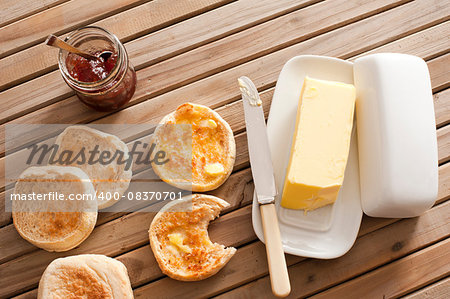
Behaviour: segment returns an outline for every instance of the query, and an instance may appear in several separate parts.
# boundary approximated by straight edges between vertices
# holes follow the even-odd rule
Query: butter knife
[[[242,95],[245,116],[248,144],[248,148],[252,173],[256,194],[260,209],[268,262],[272,290],[273,294],[279,297],[284,297],[289,295],[291,289],[289,279],[286,262],[282,245],[279,227],[274,202],[275,197],[277,193],[273,174],[273,170],[262,103],[257,90],[253,82],[248,78],[243,76],[238,79],[239,85]]]

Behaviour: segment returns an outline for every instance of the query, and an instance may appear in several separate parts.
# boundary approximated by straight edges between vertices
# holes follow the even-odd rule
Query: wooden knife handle
[[[282,245],[276,210],[274,204],[264,204],[260,206],[261,216],[267,255],[272,290],[274,295],[278,297],[285,297],[289,295],[291,289],[289,279],[285,257]]]

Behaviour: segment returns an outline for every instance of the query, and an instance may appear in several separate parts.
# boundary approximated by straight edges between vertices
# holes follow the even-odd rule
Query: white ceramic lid
[[[377,217],[411,217],[418,216],[431,207],[437,198],[438,188],[438,158],[434,107],[429,73],[426,63],[419,57],[402,54],[385,53],[365,56],[354,61],[354,79],[357,95],[356,111],[359,155],[361,201],[363,210],[367,215]]]
[[[272,101],[267,124],[267,131],[278,195],[275,200],[283,248],[286,253],[307,257],[326,259],[336,258],[346,253],[352,246],[356,239],[361,223],[362,214],[359,185],[359,174],[357,141],[355,127],[352,136],[348,161],[343,184],[335,203],[306,213],[302,210],[284,209],[280,204],[293,138],[301,89],[305,76],[310,76],[317,79],[336,81],[353,84],[353,66],[351,62],[335,58],[311,55],[302,55],[290,59],[284,66],[279,76]],[[256,196],[254,196],[252,211],[252,221],[255,232],[259,239],[264,242],[264,238],[259,205]]]

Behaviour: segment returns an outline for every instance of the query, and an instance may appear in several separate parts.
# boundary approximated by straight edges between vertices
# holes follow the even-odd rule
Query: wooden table
[[[450,230],[450,132],[450,2],[445,0],[250,0],[242,1],[220,0],[113,0],[109,1],[73,0],[3,0],[0,4],[0,95],[1,110],[0,163],[4,170],[4,125],[15,123],[155,123],[186,100],[203,104],[216,110],[229,122],[235,134],[237,146],[237,158],[233,174],[223,186],[209,193],[226,199],[232,205],[219,219],[210,224],[210,235],[213,240],[239,249],[228,265],[214,276],[204,281],[187,283],[173,280],[162,275],[149,247],[147,230],[154,214],[135,212],[124,215],[119,213],[100,213],[96,229],[89,238],[76,249],[63,253],[51,253],[38,249],[19,237],[14,227],[9,213],[0,212],[0,297],[34,298],[39,279],[46,266],[57,257],[83,253],[98,253],[117,258],[127,266],[136,298],[191,298],[217,296],[227,298],[252,298],[271,297],[264,245],[255,236],[251,223],[252,178],[249,166],[244,118],[236,78],[244,74],[253,79],[262,96],[265,113],[269,110],[276,80],[283,64],[291,57],[302,54],[327,55],[351,60],[358,56],[376,52],[399,52],[417,55],[425,59],[429,67],[434,95],[439,152],[439,195],[435,206],[421,217],[410,219],[379,219],[364,216],[358,238],[352,249],[343,257],[332,260],[318,260],[287,256],[292,287],[292,297],[310,296],[332,298],[395,297],[406,295],[412,298],[450,297],[450,243],[448,237]],[[62,79],[57,66],[57,50],[44,46],[42,42],[50,32],[64,37],[73,30],[90,23],[109,29],[122,40],[137,71],[138,83],[135,96],[125,108],[113,114],[98,113],[83,106]],[[10,186],[5,186],[2,170],[2,197],[10,193]]]

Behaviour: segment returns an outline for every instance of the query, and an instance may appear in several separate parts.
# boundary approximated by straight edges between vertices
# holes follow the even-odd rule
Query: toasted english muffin
[[[201,194],[193,194],[182,198],[182,200],[170,202],[159,211],[152,222],[149,231],[150,244],[155,257],[163,273],[174,279],[185,281],[193,281],[205,279],[217,273],[231,258],[235,254],[236,249],[232,247],[225,248],[225,246],[210,241],[208,233],[208,226],[209,222],[218,216],[221,210],[229,206],[227,202],[219,198],[213,196]]]
[[[89,164],[87,157],[85,163],[81,164],[74,163],[62,164],[75,166],[80,168],[87,173],[91,180],[97,193],[98,209],[103,209],[113,205],[117,202],[114,195],[115,192],[119,193],[119,199],[127,189],[130,183],[132,175],[131,167],[126,170],[126,164],[118,164],[116,159],[110,163],[103,165],[100,163]],[[128,159],[129,155],[128,148],[125,143],[116,136],[109,134],[84,126],[77,125],[68,127],[58,136],[55,142],[59,147],[55,157],[59,157],[65,151],[71,151],[75,154],[80,152],[83,147],[86,155],[98,145],[98,152],[109,151],[113,156],[117,150],[123,153],[123,160]],[[97,155],[94,160],[99,158],[99,153]],[[106,198],[113,198],[107,201]]]
[[[94,188],[88,176],[81,169],[73,167],[52,166],[30,167],[21,174],[14,188],[14,194],[25,196],[33,194],[48,194],[54,191],[68,199],[70,194],[86,195],[86,200],[53,200],[49,199],[43,200],[13,200],[12,208],[13,223],[21,237],[38,247],[50,251],[67,251],[77,246],[87,238],[95,227],[97,216],[97,204]]]
[[[121,262],[103,255],[89,254],[79,255],[56,259],[50,263],[44,272],[39,282],[38,299],[77,299],[100,298],[123,299],[134,298],[126,267]]]
[[[158,148],[166,152],[169,163],[152,165],[155,172],[162,180],[178,188],[201,192],[212,190],[222,185],[232,172],[236,154],[236,148],[233,133],[228,123],[216,112],[206,106],[189,103],[185,103],[163,118],[152,136],[152,141]],[[192,125],[192,131],[189,126],[190,136],[180,136],[180,131],[184,134],[183,128],[175,129],[169,126],[180,124]],[[185,139],[184,143],[179,141]]]

